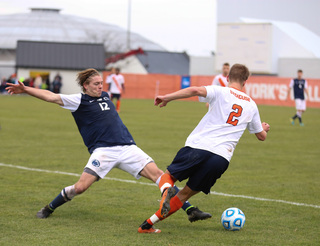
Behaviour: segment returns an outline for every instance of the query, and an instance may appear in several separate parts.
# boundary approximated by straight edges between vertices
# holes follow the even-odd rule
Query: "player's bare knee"
[[[152,163],[147,164],[144,169],[140,172],[140,175],[151,180],[151,181],[156,182],[159,177],[164,173],[163,171],[159,169],[155,163],[151,162]]]
[[[90,187],[82,183],[76,183],[75,186],[75,192],[77,195],[81,194],[86,191],[86,190]]]

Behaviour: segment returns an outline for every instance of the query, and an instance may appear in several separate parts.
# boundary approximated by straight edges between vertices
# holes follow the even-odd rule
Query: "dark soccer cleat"
[[[138,230],[139,233],[159,233],[162,231],[158,229],[153,229],[155,228],[151,225],[145,220],[140,226]]]
[[[187,210],[188,218],[190,222],[194,222],[200,220],[204,220],[212,217],[213,216],[209,213],[203,212],[196,207],[191,207],[191,208]]]
[[[50,209],[48,205],[47,205],[38,211],[36,216],[39,218],[44,219],[50,216],[53,212],[54,211]]]
[[[163,218],[167,217],[171,208],[170,207],[170,200],[175,196],[176,192],[175,188],[173,187],[168,187],[163,193],[162,199],[160,203],[160,207],[161,215]]]

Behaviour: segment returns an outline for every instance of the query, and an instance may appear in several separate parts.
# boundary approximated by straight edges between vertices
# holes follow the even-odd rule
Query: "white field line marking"
[[[218,192],[213,191],[209,193],[213,195],[214,195],[230,197],[242,198],[261,201],[275,202],[280,203],[288,204],[298,206],[310,207],[315,208],[320,208],[320,205],[314,205],[310,204],[293,202],[282,200],[264,198],[254,197],[253,196],[237,195],[229,194]],[[48,173],[60,174],[80,177],[80,174],[71,173],[58,171],[54,171],[35,168],[31,168],[27,167],[0,163],[0,166],[7,167],[31,171],[41,172]],[[106,177],[103,179],[109,180],[122,182],[127,183],[132,183],[136,184],[152,186],[156,186],[156,184],[152,183],[138,182],[138,181],[122,179]],[[181,189],[180,186],[179,189]]]

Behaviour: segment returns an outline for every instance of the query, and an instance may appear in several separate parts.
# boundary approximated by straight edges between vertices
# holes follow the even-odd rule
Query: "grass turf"
[[[190,224],[184,212],[180,211],[156,226],[163,231],[158,235],[142,235],[137,233],[138,226],[158,209],[159,192],[155,186],[128,183],[112,180],[102,180],[92,186],[87,192],[61,207],[49,219],[40,220],[35,217],[37,211],[56,196],[62,188],[76,182],[78,177],[54,173],[45,173],[0,166],[0,245],[317,245],[320,239],[319,232],[319,224],[320,218],[319,207],[300,206],[273,201],[265,201],[243,198],[200,194],[190,199],[191,203],[214,215],[212,219]],[[320,122],[320,109],[308,109],[303,116],[305,126],[291,125],[288,118],[294,114],[294,108],[267,106],[259,106],[261,118],[272,126],[266,142],[260,142],[252,135],[246,132],[240,141],[227,171],[211,190],[216,192],[295,202],[320,206],[319,190],[320,184],[318,131]],[[10,164],[34,168],[80,174],[89,157],[73,119],[70,113],[56,105],[45,103],[28,96],[0,96],[0,163]],[[138,146],[155,159],[160,168],[164,170],[206,111],[205,105],[197,102],[180,101],[169,103],[166,108],[155,108],[151,100],[123,100],[120,115],[132,134]],[[227,207],[240,207],[244,212],[247,220],[244,228],[238,232],[225,231],[220,223],[220,215]],[[136,180],[128,174],[114,169],[107,177],[130,180]],[[142,178],[139,182],[152,183]]]

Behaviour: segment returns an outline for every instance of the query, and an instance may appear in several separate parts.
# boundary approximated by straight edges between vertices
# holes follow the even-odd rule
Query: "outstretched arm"
[[[261,141],[264,141],[266,139],[267,135],[267,133],[270,129],[270,125],[264,122],[262,124],[263,131],[260,132],[255,134],[257,138]]]
[[[155,99],[155,103],[154,101],[155,106],[158,106],[162,107],[166,106],[167,103],[173,100],[187,98],[195,96],[207,97],[207,91],[205,87],[190,87],[188,88],[177,91],[173,93],[167,94],[163,96],[157,96]]]
[[[10,85],[5,89],[7,90],[9,94],[13,95],[14,94],[20,94],[25,93],[37,98],[48,102],[55,103],[59,105],[63,106],[63,103],[61,98],[59,94],[56,94],[50,91],[46,90],[39,89],[31,87],[26,86],[21,82],[19,80],[18,84],[7,83],[7,85]]]

